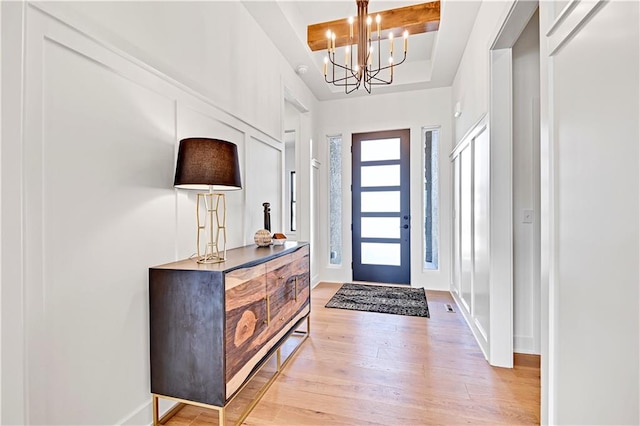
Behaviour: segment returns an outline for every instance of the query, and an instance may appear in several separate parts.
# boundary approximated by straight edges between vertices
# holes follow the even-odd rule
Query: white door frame
[[[512,187],[513,176],[512,169],[512,114],[513,110],[512,69],[512,48],[537,8],[538,1],[516,0],[495,37],[490,50],[490,98],[489,113],[491,178],[490,187],[491,202],[490,207],[490,250],[491,256],[490,275],[491,279],[490,300],[489,363],[495,366],[513,367],[513,264]]]

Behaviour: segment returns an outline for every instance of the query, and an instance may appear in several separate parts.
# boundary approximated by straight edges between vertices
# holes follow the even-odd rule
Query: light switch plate
[[[528,209],[524,209],[526,210],[523,210],[523,218],[522,222],[525,223],[533,223],[533,217],[534,213],[533,210]]]

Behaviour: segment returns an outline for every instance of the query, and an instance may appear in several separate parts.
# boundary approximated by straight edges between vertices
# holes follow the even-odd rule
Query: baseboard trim
[[[519,367],[535,368],[540,369],[541,363],[541,355],[532,354],[514,353],[514,366]]]
[[[467,324],[484,356],[488,363],[491,364],[488,354],[488,342],[483,335],[476,325],[475,321],[467,310],[466,305],[461,297],[456,293],[449,291],[453,299],[457,306],[458,310],[461,314]]]
[[[146,424],[146,418],[149,414],[145,414],[150,411],[150,401],[148,401],[143,403],[122,419],[116,422],[115,425],[119,426],[141,424]]]

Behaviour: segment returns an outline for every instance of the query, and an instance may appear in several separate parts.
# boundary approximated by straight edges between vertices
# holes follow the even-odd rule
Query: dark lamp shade
[[[223,140],[203,138],[188,138],[180,141],[174,183],[175,188],[202,190],[232,190],[241,189],[241,182],[237,148],[235,144]]]

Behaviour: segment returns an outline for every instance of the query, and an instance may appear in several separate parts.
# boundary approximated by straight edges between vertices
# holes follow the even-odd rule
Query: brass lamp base
[[[209,193],[198,193],[197,196],[197,262],[203,264],[224,262],[226,259],[226,244],[227,240],[226,231],[226,196],[222,193],[214,193],[210,191]],[[201,221],[201,210],[204,210],[204,222]],[[205,243],[203,251],[201,242],[203,239]]]

